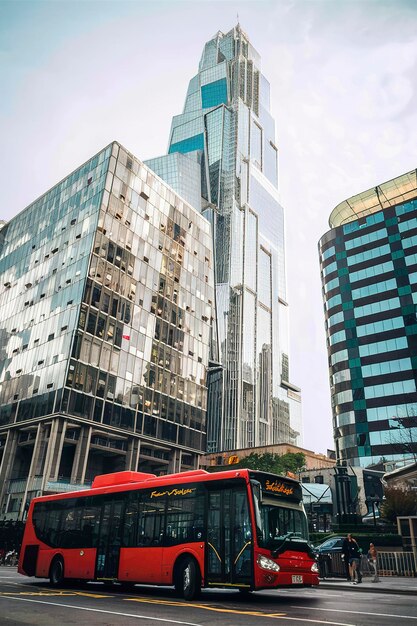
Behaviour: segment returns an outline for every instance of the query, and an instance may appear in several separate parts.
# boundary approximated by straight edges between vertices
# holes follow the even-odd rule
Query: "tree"
[[[406,516],[417,515],[417,496],[416,492],[410,489],[403,489],[392,487],[385,488],[385,496],[380,508],[381,517],[394,523],[395,523],[398,516]]]
[[[298,473],[305,465],[305,455],[302,453],[295,453],[287,452],[286,454],[282,455],[271,453],[257,454],[259,453],[252,453],[246,457],[242,458],[238,464],[239,467],[262,471],[275,474],[286,474],[287,472]]]
[[[401,454],[405,457],[411,458],[413,462],[417,462],[417,444],[415,436],[416,430],[417,405],[404,405],[399,407],[403,413],[405,409],[406,415],[397,415],[392,417],[389,421],[390,428],[394,431],[390,437],[393,450],[396,454]],[[410,410],[409,406],[413,407]]]
[[[298,473],[305,468],[306,459],[304,453],[292,453],[288,452],[281,456],[280,459],[284,472]]]

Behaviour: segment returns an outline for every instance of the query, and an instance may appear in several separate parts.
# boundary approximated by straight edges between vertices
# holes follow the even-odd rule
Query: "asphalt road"
[[[106,626],[167,626],[171,625],[190,626],[295,626],[299,625],[370,626],[410,626],[417,623],[417,608],[416,595],[379,594],[371,592],[355,593],[356,587],[344,590],[319,589],[267,591],[258,592],[245,597],[234,591],[212,590],[203,591],[199,601],[187,602],[179,600],[170,588],[135,587],[133,591],[126,592],[119,586],[105,587],[101,584],[89,584],[52,590],[47,581],[23,577],[18,574],[15,568],[0,567],[0,626],[69,626],[73,625]]]

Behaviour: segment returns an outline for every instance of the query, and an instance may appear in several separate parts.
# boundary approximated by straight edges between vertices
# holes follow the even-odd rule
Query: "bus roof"
[[[130,471],[124,471],[100,475],[95,477],[91,488],[82,489],[75,491],[41,496],[33,499],[32,501],[39,501],[63,499],[96,495],[122,491],[129,491],[138,488],[145,488],[160,487],[167,484],[175,483],[180,484],[190,482],[210,482],[216,480],[227,480],[241,478],[248,481],[252,478],[265,477],[273,477],[297,484],[299,482],[291,478],[243,468],[241,469],[233,469],[217,472],[208,472],[204,470],[194,470],[160,476],[156,476],[153,474]]]
[[[96,476],[91,487],[74,491],[62,493],[45,495],[36,497],[31,501],[64,499],[78,497],[84,497],[98,494],[102,494],[121,491],[129,491],[138,488],[149,488],[173,483],[202,482],[223,479],[221,480],[234,479],[240,477],[248,480],[248,470],[245,469],[216,472],[208,472],[204,470],[194,470],[177,473],[158,476],[151,474],[129,471],[118,472]]]
[[[92,484],[92,489],[104,487],[123,485],[133,483],[140,483],[148,481],[152,481],[158,477],[154,474],[131,471],[122,471],[120,472],[110,473],[96,476]],[[167,475],[166,478],[171,477],[183,477],[184,475],[193,476],[205,475],[209,472],[202,470],[191,470],[193,471],[184,472],[180,474]]]

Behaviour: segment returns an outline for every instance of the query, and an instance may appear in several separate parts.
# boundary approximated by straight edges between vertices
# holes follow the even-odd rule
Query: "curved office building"
[[[337,458],[340,462],[366,466],[382,461],[415,460],[417,453],[417,399],[416,382],[417,350],[417,176],[415,170],[341,202],[331,213],[329,222],[331,229],[320,239],[319,248],[324,304],[335,441]]]

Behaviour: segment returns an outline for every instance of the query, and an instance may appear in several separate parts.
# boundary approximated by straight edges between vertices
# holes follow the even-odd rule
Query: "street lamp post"
[[[372,510],[374,526],[376,529],[376,522],[375,507],[375,503],[372,499]]]
[[[369,496],[365,499],[368,505],[368,511],[369,509],[369,505],[373,506],[372,507],[373,522],[375,529],[377,525],[376,520],[376,510],[378,510],[378,506],[380,502],[379,498],[377,497]]]

